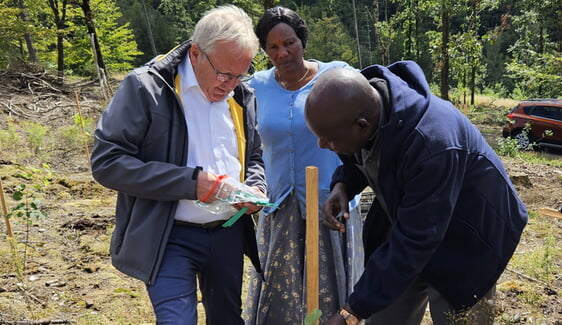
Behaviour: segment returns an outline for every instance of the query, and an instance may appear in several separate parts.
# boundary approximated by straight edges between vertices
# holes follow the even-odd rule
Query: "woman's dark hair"
[[[261,47],[265,50],[267,38],[268,34],[273,27],[280,23],[284,23],[290,26],[295,32],[295,33],[302,43],[303,49],[307,48],[306,47],[308,36],[308,32],[306,24],[296,12],[290,9],[282,7],[276,7],[267,9],[260,19],[255,30]]]

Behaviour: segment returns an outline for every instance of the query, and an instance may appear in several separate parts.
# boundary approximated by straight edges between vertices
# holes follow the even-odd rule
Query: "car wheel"
[[[527,132],[520,131],[516,131],[518,132],[514,134],[513,138],[516,140],[517,146],[520,150],[525,150],[529,149],[531,141],[529,136],[528,136]]]

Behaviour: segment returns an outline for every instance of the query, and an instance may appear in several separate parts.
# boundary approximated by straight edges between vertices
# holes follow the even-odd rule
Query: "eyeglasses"
[[[227,73],[220,72],[216,69],[209,56],[202,50],[201,51],[206,58],[216,75],[216,79],[221,82],[224,82],[234,80],[241,82],[244,82],[249,80],[253,78],[254,68],[252,63],[249,68],[247,73],[242,75],[234,75]]]

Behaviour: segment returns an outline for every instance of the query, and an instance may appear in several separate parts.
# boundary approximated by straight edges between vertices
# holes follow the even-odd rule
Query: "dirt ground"
[[[75,125],[74,116],[79,112],[74,90],[78,95],[80,111],[84,119],[96,120],[107,101],[101,96],[97,82],[67,81],[61,86],[53,77],[34,71],[24,73],[0,71],[0,130],[4,131],[0,144],[0,175],[8,212],[16,205],[11,195],[24,183],[27,187],[28,199],[37,198],[40,202],[39,208],[48,216],[26,223],[22,218],[13,218],[9,221],[16,241],[10,241],[7,235],[7,224],[0,220],[0,324],[154,324],[151,307],[142,283],[118,272],[111,265],[108,253],[109,241],[114,222],[115,193],[97,184],[90,175],[86,149],[77,141],[72,142],[60,132],[70,125]],[[496,324],[562,324],[562,256],[560,243],[562,239],[562,220],[538,214],[538,209],[543,207],[558,208],[562,203],[562,169],[554,164],[529,162],[521,158],[501,157],[519,193],[531,213],[529,223],[512,261],[498,282],[496,305]],[[28,143],[32,130],[28,121],[48,126],[43,144],[35,147]],[[501,126],[494,124],[481,124],[480,128],[493,146],[501,135]],[[541,153],[553,162],[562,159],[562,153]],[[201,312],[201,325],[205,315]],[[17,136],[9,138],[11,132]]]

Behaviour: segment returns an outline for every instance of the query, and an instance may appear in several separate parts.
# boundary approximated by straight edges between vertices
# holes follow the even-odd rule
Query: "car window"
[[[523,112],[528,115],[532,115],[532,112],[534,108],[534,106],[530,106],[530,105],[528,106],[524,106],[523,108]]]
[[[548,106],[538,105],[540,106],[534,106],[534,108],[531,113],[532,115],[541,117],[551,119],[562,121],[562,108],[560,107]]]

